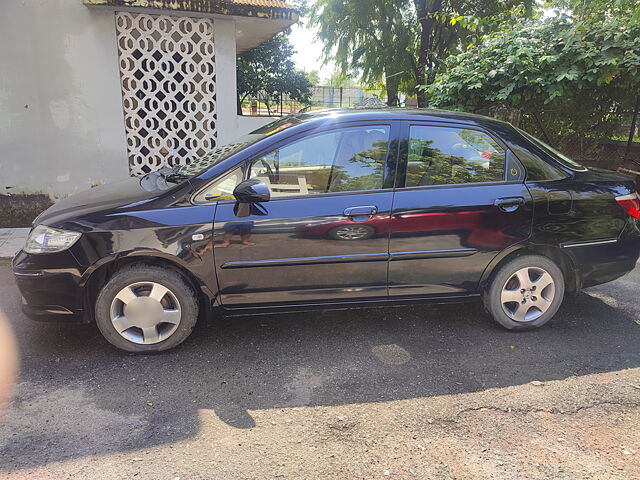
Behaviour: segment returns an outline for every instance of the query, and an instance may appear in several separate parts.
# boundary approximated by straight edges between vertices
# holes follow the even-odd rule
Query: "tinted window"
[[[241,168],[237,168],[219,178],[209,185],[193,199],[197,202],[204,202],[216,200],[230,200],[234,199],[233,192],[236,186],[242,181],[243,173]]]
[[[411,126],[410,131],[407,172],[405,186],[409,187],[418,186],[500,181],[505,179],[505,151],[498,143],[485,133],[470,129],[429,126]]]
[[[565,155],[551,146],[526,132],[524,130],[518,129],[524,136],[539,147],[540,147],[548,153],[549,153],[560,163],[564,166],[572,170],[577,171],[587,171],[587,168],[575,161]]]
[[[174,169],[177,177],[185,179],[194,177],[195,176],[228,158],[234,154],[264,138],[264,135],[250,134],[239,138],[236,142],[217,147],[215,149],[199,158],[194,159],[185,165],[181,165]]]
[[[379,189],[383,187],[384,165],[388,150],[389,126],[364,126],[337,130],[301,139],[262,156],[253,162],[250,169],[250,178],[258,178],[269,185],[272,197],[321,193]]]

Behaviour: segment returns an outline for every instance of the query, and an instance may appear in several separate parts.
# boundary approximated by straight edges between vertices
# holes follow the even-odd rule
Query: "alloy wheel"
[[[501,290],[501,302],[504,312],[513,320],[517,322],[530,322],[535,320],[545,313],[550,307],[555,297],[555,284],[551,275],[544,269],[537,267],[524,267],[515,272],[507,281]]]
[[[357,240],[366,237],[370,232],[369,228],[362,226],[345,226],[338,228],[335,232],[335,236],[343,240]]]

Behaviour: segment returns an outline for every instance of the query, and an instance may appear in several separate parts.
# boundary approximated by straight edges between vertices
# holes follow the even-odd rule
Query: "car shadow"
[[[211,411],[229,426],[246,430],[256,425],[251,411],[304,406],[330,406],[450,395],[622,369],[640,366],[638,311],[628,305],[616,305],[604,289],[567,298],[557,316],[558,320],[537,331],[517,333],[506,331],[491,323],[479,303],[434,306],[428,305],[225,318],[212,325],[199,325],[190,340],[178,349],[158,355],[139,356],[123,354],[104,342],[93,325],[46,325],[30,323],[15,311],[6,313],[15,321],[24,356],[21,382],[16,399],[6,418],[13,429],[10,440],[0,438],[0,471],[12,471],[31,466],[85,456],[135,450],[195,437],[201,429],[201,410]],[[70,409],[79,404],[75,428],[61,420],[51,425],[64,425],[60,432],[40,424],[69,414],[63,410],[65,401]],[[27,425],[20,417],[30,414],[28,401],[42,404]],[[30,451],[48,444],[48,456],[30,455]]]

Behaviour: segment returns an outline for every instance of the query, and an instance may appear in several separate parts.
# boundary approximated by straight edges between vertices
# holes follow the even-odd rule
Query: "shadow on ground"
[[[19,297],[7,269],[0,269],[0,305],[15,326],[23,352],[22,375],[17,397],[0,430],[0,470],[9,471],[77,457],[138,449],[198,436],[201,409],[211,410],[229,426],[242,429],[255,427],[252,410],[302,406],[326,406],[387,401],[455,394],[640,366],[640,330],[636,300],[638,274],[566,300],[553,324],[535,332],[511,333],[491,324],[479,304],[407,307],[246,317],[223,320],[212,326],[201,325],[181,348],[161,355],[137,356],[123,354],[104,342],[94,326],[32,324],[19,313]],[[34,456],[34,449],[48,451]]]

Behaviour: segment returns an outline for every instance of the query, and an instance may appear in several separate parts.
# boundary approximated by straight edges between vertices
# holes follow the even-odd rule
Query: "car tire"
[[[343,241],[348,241],[365,240],[371,238],[375,233],[375,229],[371,226],[355,223],[353,224],[341,225],[330,230],[328,234],[331,239]]]
[[[501,267],[494,276],[489,287],[482,296],[486,308],[496,322],[510,330],[528,330],[538,328],[542,326],[552,319],[562,302],[565,290],[565,281],[561,269],[549,258],[536,255],[527,255],[513,259]]]
[[[105,339],[118,348],[128,352],[141,353],[150,353],[168,350],[182,343],[191,333],[197,321],[199,308],[195,293],[183,276],[171,269],[147,265],[133,265],[124,268],[113,275],[103,287],[98,295],[95,308],[95,316],[97,325]]]

